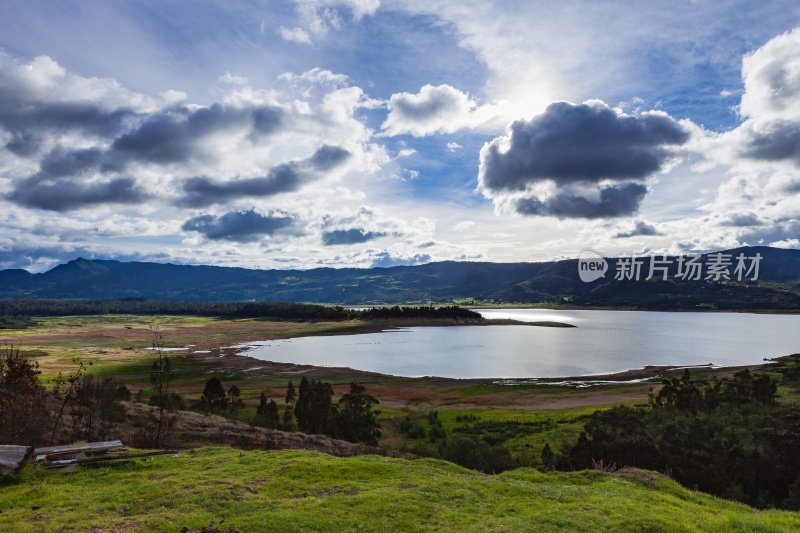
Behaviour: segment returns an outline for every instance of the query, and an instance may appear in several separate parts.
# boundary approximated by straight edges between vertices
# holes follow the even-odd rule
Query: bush
[[[514,461],[506,448],[489,444],[484,441],[465,435],[455,435],[440,447],[440,453],[442,458],[468,468],[486,473],[497,473],[515,467]]]

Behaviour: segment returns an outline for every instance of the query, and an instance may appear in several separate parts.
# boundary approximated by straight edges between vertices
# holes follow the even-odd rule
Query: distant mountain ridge
[[[620,258],[609,258],[606,276],[586,284],[578,277],[578,259],[534,263],[438,262],[421,265],[384,268],[320,268],[308,270],[255,270],[231,267],[198,266],[79,258],[40,274],[34,274],[18,269],[0,270],[0,299],[48,298],[55,299],[145,298],[179,301],[229,302],[249,300],[343,304],[397,304],[462,302],[468,305],[480,303],[547,303],[586,306],[615,306],[655,309],[694,309],[699,308],[800,310],[800,251],[765,247],[745,247],[720,252],[735,257],[742,252],[749,257],[761,254],[758,281],[710,280],[685,281],[657,276],[645,281],[650,263],[649,258],[643,258],[641,280],[614,280]]]

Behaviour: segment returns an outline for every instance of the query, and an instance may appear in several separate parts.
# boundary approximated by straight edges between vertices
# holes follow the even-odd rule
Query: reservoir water
[[[575,328],[510,326],[412,327],[367,334],[306,337],[248,343],[243,354],[263,360],[334,367],[345,367],[401,376],[434,376],[458,378],[505,378],[552,377],[603,374],[654,365],[688,365],[709,364],[728,366],[761,363],[764,357],[775,357],[800,352],[800,315],[755,314],[739,313],[521,309],[478,309],[485,318],[511,318],[522,321],[555,321],[573,324]]]

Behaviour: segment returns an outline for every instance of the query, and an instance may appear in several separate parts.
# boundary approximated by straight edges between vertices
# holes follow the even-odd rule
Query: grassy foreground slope
[[[24,471],[19,482],[0,487],[0,530],[17,532],[38,531],[179,531],[184,525],[197,530],[213,521],[224,531],[233,525],[240,531],[424,531],[428,530],[489,531],[788,531],[800,529],[800,513],[757,510],[686,489],[654,473],[627,469],[613,474],[596,471],[545,474],[531,469],[521,469],[498,475],[486,475],[437,460],[411,460],[366,456],[345,459],[307,451],[245,451],[216,447],[151,458],[130,465],[81,468],[75,475],[35,469]]]

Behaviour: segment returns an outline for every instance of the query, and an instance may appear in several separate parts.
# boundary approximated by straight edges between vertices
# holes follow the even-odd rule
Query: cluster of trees
[[[658,394],[651,395],[648,407],[633,408],[621,406],[593,414],[573,447],[556,461],[559,469],[585,469],[597,464],[637,467],[665,472],[684,485],[730,499],[735,499],[755,506],[800,509],[800,411],[778,406],[775,401],[776,387],[767,375],[754,375],[746,370],[738,373],[732,378],[700,383],[693,381],[688,369],[680,379],[667,379]]]
[[[4,315],[0,317],[0,329],[24,329],[35,324],[30,318],[29,316],[23,315]]]
[[[119,299],[84,300],[55,300],[33,299],[0,301],[0,327],[24,327],[31,324],[30,316],[53,316],[121,314],[156,315],[162,314],[207,316],[233,318],[261,318],[277,320],[327,320],[336,321],[358,319],[366,320],[408,318],[439,319],[481,319],[480,314],[456,306],[436,307],[430,306],[373,308],[365,310],[357,310],[336,306],[275,302],[210,303],[196,302],[181,302],[162,300],[150,300],[146,298],[123,298]]]
[[[343,395],[337,402],[333,402],[333,390],[330,384],[303,377],[297,389],[290,380],[287,386],[283,416],[279,417],[279,409],[274,400],[267,401],[267,393],[261,393],[254,423],[260,426],[291,431],[297,429],[309,434],[322,434],[352,442],[361,442],[375,446],[381,434],[377,417],[381,412],[373,407],[380,403],[375,397],[366,393],[365,387],[351,382],[349,392]]]
[[[125,420],[127,412],[121,402],[131,400],[131,393],[125,385],[116,382],[111,378],[91,375],[87,372],[93,363],[79,359],[73,359],[74,368],[70,372],[58,374],[52,387],[48,389],[41,383],[38,363],[28,358],[18,347],[0,347],[0,444],[43,446],[67,442],[108,440],[119,436],[119,424]],[[170,383],[174,375],[170,358],[161,348],[160,336],[156,333],[154,339],[155,354],[150,373],[152,392],[148,403],[156,407],[153,416],[131,438],[131,444],[140,447],[158,447],[167,444],[173,419],[172,412],[182,407],[182,398],[170,390]],[[144,391],[137,392],[137,401],[144,402]]]
[[[231,385],[226,391],[220,379],[216,376],[212,376],[207,382],[199,400],[195,405],[195,408],[208,413],[223,415],[229,415],[234,418],[238,418],[239,411],[245,406],[243,401],[240,396],[241,394],[240,389],[235,385]]]
[[[38,364],[17,348],[0,347],[0,444],[50,445],[65,442],[105,440],[118,437],[118,424],[126,419],[125,409],[120,402],[131,400],[131,393],[126,387],[112,380],[87,374],[92,363],[75,359],[75,369],[67,374],[59,374],[53,387],[48,390],[40,383]],[[283,417],[279,416],[278,405],[263,392],[253,422],[259,426],[324,434],[336,438],[376,445],[381,434],[377,417],[380,412],[373,408],[380,402],[359,385],[352,383],[349,392],[334,403],[331,384],[303,378],[297,390],[290,381],[287,388]],[[132,446],[157,447],[169,444],[174,411],[186,408],[184,398],[169,388],[174,375],[171,359],[161,348],[160,336],[156,332],[154,343],[155,353],[150,372],[151,391],[148,403],[155,408],[147,421],[128,437]],[[200,398],[192,407],[202,411],[238,418],[241,410],[245,407],[239,388],[235,385],[225,388],[219,378],[215,376],[208,380]],[[145,392],[141,389],[136,396],[136,402],[145,402]]]
[[[118,423],[124,419],[124,410],[119,402],[130,398],[130,393],[125,386],[115,383],[112,379],[93,376],[85,374],[88,364],[75,359],[76,369],[68,374],[59,374],[53,390],[46,390],[39,380],[38,362],[28,360],[19,348],[3,347],[0,351],[0,444],[52,445],[58,442],[91,441],[104,440],[114,434]]]
[[[457,319],[480,320],[482,317],[479,313],[453,305],[440,307],[429,306],[409,307],[391,306],[393,307],[377,307],[364,310],[359,312],[359,318],[370,320],[373,319],[401,319],[405,318],[412,319]]]
[[[468,468],[488,473],[495,473],[521,466],[518,461],[514,460],[507,448],[503,445],[504,437],[495,438],[497,433],[484,433],[477,427],[482,424],[475,415],[459,415],[455,421],[467,424],[455,427],[452,434],[448,436],[438,415],[438,411],[434,410],[421,417],[405,416],[400,423],[400,429],[413,439],[427,438],[430,443],[437,445],[435,450],[418,442],[411,451],[417,455],[438,457]]]

